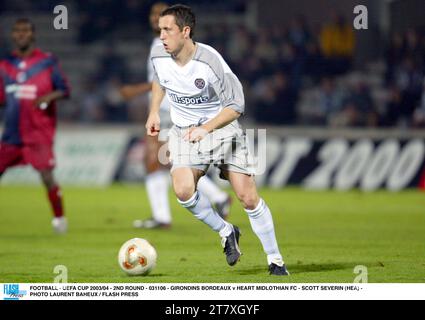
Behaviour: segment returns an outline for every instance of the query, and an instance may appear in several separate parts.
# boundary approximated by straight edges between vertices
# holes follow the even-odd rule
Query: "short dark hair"
[[[16,20],[14,24],[16,25],[17,24],[29,24],[33,32],[35,32],[35,24],[28,18],[19,18],[17,19]]]
[[[196,20],[195,15],[190,7],[185,5],[180,4],[176,4],[164,10],[160,15],[160,17],[165,17],[163,16],[171,15],[175,17],[175,21],[180,30],[182,30],[186,26],[190,27],[191,31],[190,32],[190,38],[193,38],[196,22]]]

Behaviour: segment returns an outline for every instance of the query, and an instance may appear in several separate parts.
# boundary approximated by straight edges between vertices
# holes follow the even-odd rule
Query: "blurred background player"
[[[67,80],[61,70],[55,57],[35,47],[35,25],[28,19],[18,19],[13,26],[12,37],[15,49],[6,59],[0,61],[0,105],[5,105],[5,128],[0,145],[0,178],[9,167],[24,164],[29,164],[40,173],[41,178],[47,190],[49,199],[54,215],[52,226],[57,233],[65,233],[67,229],[67,221],[64,215],[63,202],[60,188],[53,176],[53,170],[55,166],[55,160],[53,150],[56,122],[56,100],[69,97],[70,89]]]
[[[145,220],[135,220],[133,225],[137,228],[166,228],[170,227],[172,219],[168,197],[169,181],[169,169],[160,164],[158,157],[159,151],[161,147],[167,140],[167,132],[173,125],[171,121],[168,100],[164,99],[161,105],[161,131],[158,136],[145,136],[146,149],[145,165],[148,173],[146,177],[146,186],[152,212],[152,218]],[[231,197],[221,189],[207,176],[201,178],[198,184],[198,189],[207,196],[214,205],[220,215],[225,219],[229,214],[231,201]],[[148,82],[123,86],[121,89],[122,96],[126,99],[131,99],[137,96],[150,92],[152,88],[152,82],[154,74],[153,66],[150,57],[147,64],[148,76]],[[151,7],[149,19],[155,37],[151,45],[151,49],[155,46],[162,43],[159,37],[160,31],[158,25],[159,18],[162,11],[168,8],[167,4],[159,2]]]

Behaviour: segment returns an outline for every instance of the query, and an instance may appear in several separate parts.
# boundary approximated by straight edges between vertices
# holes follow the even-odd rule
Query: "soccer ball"
[[[129,240],[122,245],[119,251],[118,257],[118,261],[120,266],[123,271],[129,275],[135,276],[136,275],[146,275],[156,266],[157,254],[155,249],[147,240],[139,238],[135,238]]]

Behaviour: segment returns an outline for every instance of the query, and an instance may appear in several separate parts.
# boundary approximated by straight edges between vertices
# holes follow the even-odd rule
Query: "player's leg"
[[[52,221],[52,225],[54,229],[57,233],[65,233],[68,227],[66,218],[64,216],[63,196],[59,184],[55,181],[52,169],[39,169],[40,176],[47,191],[49,202],[51,206],[54,215],[54,219]]]
[[[196,189],[199,179],[204,175],[204,171],[187,167],[178,167],[173,169],[171,174],[172,176],[173,188],[179,202],[183,207],[187,209],[199,220],[205,223],[213,230],[219,233],[222,239],[225,248],[226,258],[229,265],[234,265],[239,259],[240,253],[235,235],[239,238],[239,231],[235,231],[234,227],[221,218],[212,206],[212,204],[204,194]]]
[[[59,185],[55,180],[53,173],[55,165],[55,159],[53,151],[53,145],[45,143],[47,144],[40,144],[26,145],[22,148],[22,152],[25,163],[30,164],[33,168],[39,172],[42,182],[46,189],[49,201],[54,217],[52,221],[52,225],[55,232],[61,234],[66,233],[68,226],[64,213],[63,199],[61,189]]]
[[[158,160],[158,156],[160,149],[163,144],[155,137],[146,136],[146,147],[145,166],[147,171],[146,182],[146,186],[149,200],[152,212],[152,218],[144,221],[138,220],[134,222],[134,227],[147,228],[167,228],[171,225],[172,219],[171,215],[168,195],[169,181],[169,170],[162,166]]]
[[[213,203],[215,208],[219,214],[222,218],[226,219],[230,213],[231,199],[230,195],[225,192],[218,187],[215,183],[209,176],[205,175],[199,179],[197,187],[198,190],[207,196],[209,200]]]
[[[288,274],[278,247],[277,241],[275,235],[273,220],[270,210],[264,200],[259,197],[256,186],[255,181],[253,176],[233,171],[223,171],[224,176],[229,180],[235,193],[248,215],[253,230],[262,243],[264,251],[267,255],[267,259],[269,268],[271,274],[284,275]]]
[[[171,174],[172,178],[173,188],[179,202],[182,206],[191,211],[194,216],[208,225],[212,229],[217,232],[223,231],[228,224],[216,213],[207,197],[202,193],[196,190],[196,187],[199,179],[204,175],[203,171],[197,169],[186,167],[179,167],[173,169]]]
[[[1,178],[8,168],[17,165],[23,161],[22,150],[19,146],[12,145],[3,143],[0,143],[0,178]]]

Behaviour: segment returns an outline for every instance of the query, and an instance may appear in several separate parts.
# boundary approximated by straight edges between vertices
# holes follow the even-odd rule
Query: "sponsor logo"
[[[181,104],[188,105],[195,105],[205,103],[209,101],[209,98],[206,96],[189,97],[185,97],[179,96],[175,94],[169,94],[170,99],[174,102]]]
[[[12,84],[14,85],[10,85],[6,86],[6,93],[9,94],[14,94],[15,98],[17,99],[32,100],[36,99],[37,95],[37,86],[33,85],[22,85]]]
[[[19,300],[19,299],[24,297],[27,293],[26,291],[22,290],[20,290],[20,288],[19,284],[4,284],[4,289],[3,287],[4,293],[4,300]]]

